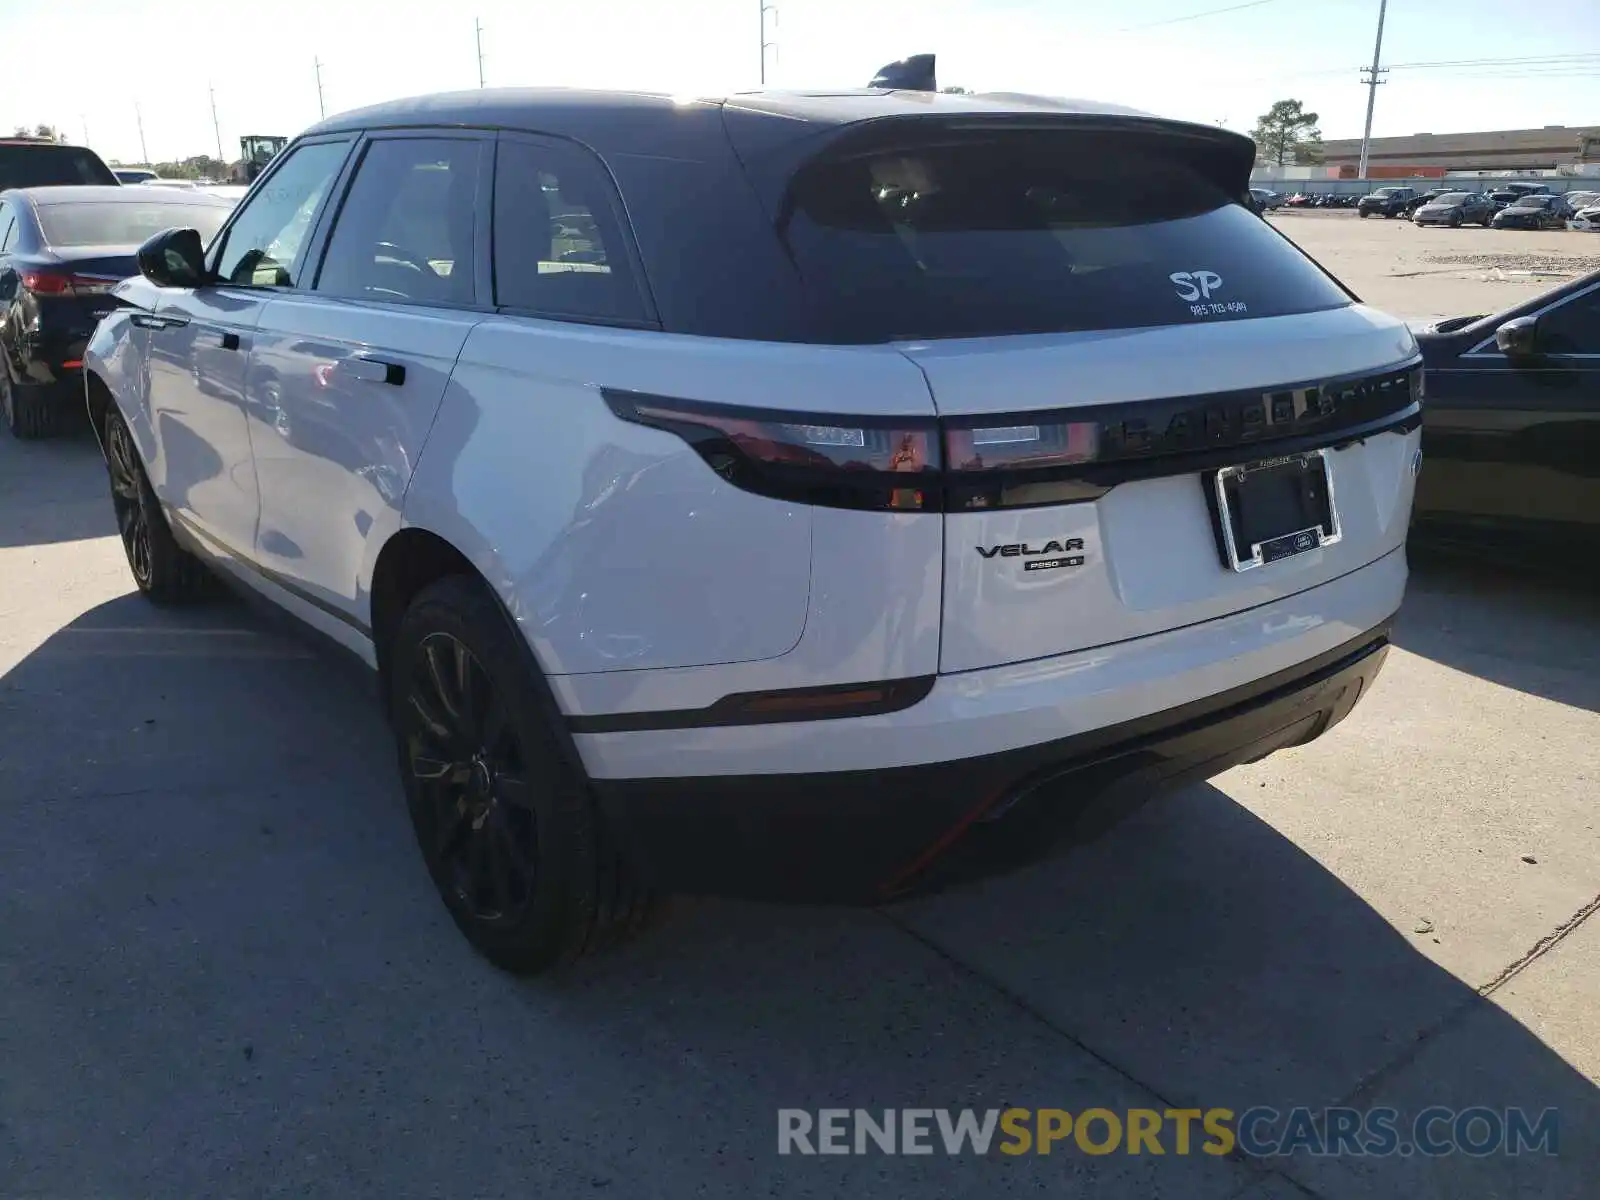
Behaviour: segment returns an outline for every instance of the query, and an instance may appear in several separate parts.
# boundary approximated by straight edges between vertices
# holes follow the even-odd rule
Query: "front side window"
[[[1158,137],[1028,131],[998,134],[825,160],[801,172],[790,185],[789,215],[780,227],[806,284],[845,341],[879,341],[1166,326],[1301,313],[1347,305],[1351,297],[1284,238],[1237,203],[1210,167]]]
[[[316,290],[343,297],[465,304],[474,301],[474,253],[480,161],[485,142],[461,138],[403,138],[374,141],[365,153],[332,230]]]
[[[216,271],[221,282],[249,286],[296,287],[296,265],[315,216],[339,172],[348,151],[346,142],[306,144],[295,149],[277,171],[249,198],[226,233]]]
[[[611,185],[599,167],[576,149],[507,140],[498,147],[494,196],[494,277],[497,304],[553,316],[621,323],[643,322],[646,314],[622,245],[622,234],[611,203]]]
[[[1566,355],[1600,355],[1600,289],[1594,289],[1542,315],[1538,322],[1539,349],[1544,353]]]

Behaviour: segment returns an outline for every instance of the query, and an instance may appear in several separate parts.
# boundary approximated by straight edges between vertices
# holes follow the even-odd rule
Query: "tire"
[[[12,436],[20,440],[35,440],[53,436],[62,431],[62,406],[53,402],[37,388],[17,385],[11,380],[8,369],[0,363],[0,411]]]
[[[1367,219],[1371,215],[1368,211],[1363,209],[1364,210],[1358,210],[1358,215],[1360,219]]]
[[[613,944],[644,926],[656,902],[612,844],[584,778],[554,730],[527,651],[494,597],[477,579],[453,575],[426,587],[405,611],[390,649],[387,696],[411,821],[429,874],[457,926],[474,948],[497,967],[519,974],[541,973]]]
[[[1462,218],[1460,214],[1454,214],[1451,218],[1449,224],[1451,228],[1456,229],[1462,227]]]
[[[209,593],[210,575],[202,563],[176,543],[142,465],[130,430],[120,412],[112,405],[105,418],[104,441],[107,467],[119,535],[136,585],[152,602],[159,604],[179,604],[191,602]]]

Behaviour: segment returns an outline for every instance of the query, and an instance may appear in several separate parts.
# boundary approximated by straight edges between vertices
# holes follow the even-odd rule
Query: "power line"
[[[1363,81],[1369,90],[1364,129],[1360,148],[1357,179],[1366,179],[1369,159],[1369,152],[1377,88],[1383,82],[1380,77],[1385,72],[1381,65],[1381,51],[1387,0],[1381,0],[1372,65],[1366,72],[1367,78]]]
[[[1276,0],[1248,0],[1248,2],[1161,20],[1119,29],[1113,32],[1124,33],[1146,30],[1200,19],[1253,8],[1276,2]]]
[[[219,161],[226,162],[222,147],[222,140],[220,134],[220,125],[217,112],[214,85],[208,85],[209,94],[218,154],[217,155]]]
[[[772,13],[771,24],[777,26],[779,17],[777,5],[771,0],[758,0],[760,7],[759,15],[760,25],[760,83],[764,87],[766,83],[767,51],[772,49],[774,62],[777,61],[778,47],[776,39],[769,41],[767,37],[768,20],[767,13]]]
[[[1414,69],[1481,66],[1555,64],[1600,59],[1600,52],[1577,52],[1567,54],[1543,56],[1495,57],[1472,59],[1423,61],[1391,64],[1391,69]]]

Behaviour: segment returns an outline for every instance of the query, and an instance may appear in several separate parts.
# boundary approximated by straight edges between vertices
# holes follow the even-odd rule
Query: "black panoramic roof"
[[[306,130],[308,135],[369,129],[432,125],[536,131],[578,139],[603,152],[609,145],[635,143],[641,136],[670,135],[688,126],[713,127],[702,118],[725,109],[768,119],[773,126],[788,126],[795,139],[827,128],[890,117],[926,116],[956,118],[965,116],[1098,115],[1150,118],[1136,109],[1087,101],[1014,94],[956,94],[880,89],[825,91],[760,91],[708,97],[654,93],[545,88],[521,89],[481,89],[401,99],[333,116]]]

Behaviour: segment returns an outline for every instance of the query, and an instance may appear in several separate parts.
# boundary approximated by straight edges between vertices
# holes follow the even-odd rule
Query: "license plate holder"
[[[1342,540],[1327,450],[1316,451],[1223,468],[1214,473],[1213,485],[1220,544],[1228,567],[1236,573],[1251,570],[1332,544]]]

